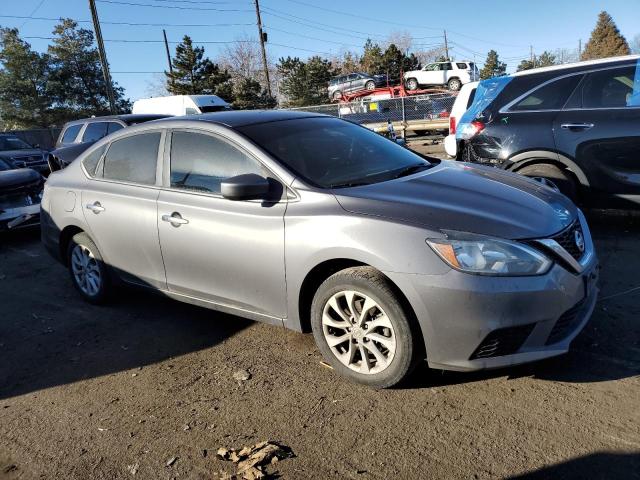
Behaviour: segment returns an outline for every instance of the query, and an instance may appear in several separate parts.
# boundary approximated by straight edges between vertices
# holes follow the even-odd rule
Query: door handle
[[[562,129],[577,130],[586,130],[594,127],[594,123],[568,123],[564,124],[560,124]]]
[[[181,225],[190,223],[189,222],[189,221],[181,216],[179,212],[174,212],[171,214],[166,214],[162,215],[162,221],[171,223],[173,227],[178,227]]]
[[[105,211],[105,208],[100,204],[101,203],[97,201],[92,204],[88,204],[86,205],[86,209],[91,210],[94,214],[98,214],[101,212]]]

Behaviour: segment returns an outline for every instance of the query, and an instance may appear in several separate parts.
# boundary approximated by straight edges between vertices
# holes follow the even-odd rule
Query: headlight
[[[427,239],[427,244],[449,265],[454,268],[465,272],[484,275],[513,276],[539,275],[547,272],[552,265],[552,261],[538,251],[524,244],[506,240],[469,234],[460,234],[452,233],[445,239]]]

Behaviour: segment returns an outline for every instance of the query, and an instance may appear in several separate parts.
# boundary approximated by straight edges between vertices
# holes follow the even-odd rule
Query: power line
[[[128,2],[117,0],[95,0],[98,2],[103,3],[123,5],[132,6],[154,8],[171,9],[186,10],[209,11],[232,12],[251,12],[251,10],[245,9],[225,9],[210,7],[187,7],[171,5],[157,5],[144,3],[140,3]]]
[[[105,21],[101,20],[101,24],[115,25],[136,26],[172,27],[215,27],[238,26],[253,26],[253,23],[223,23],[201,24],[191,24],[169,23],[143,23],[135,22],[113,21]],[[34,17],[11,15],[0,15],[0,18],[25,19],[44,21],[60,21],[62,18],[48,17]],[[92,20],[73,20],[78,23],[92,23]]]
[[[43,4],[45,0],[41,0],[29,15],[30,16],[27,16],[24,22],[20,25],[20,29],[24,27],[33,16],[40,8]]]

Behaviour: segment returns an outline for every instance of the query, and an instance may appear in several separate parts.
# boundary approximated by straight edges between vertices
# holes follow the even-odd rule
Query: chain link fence
[[[449,116],[456,97],[456,93],[437,93],[430,94],[390,98],[369,98],[357,99],[350,102],[342,102],[331,104],[301,107],[290,109],[330,115],[357,123],[379,132],[387,130],[389,121],[393,125],[394,129],[403,134],[412,131],[420,135],[442,131],[448,128]]]

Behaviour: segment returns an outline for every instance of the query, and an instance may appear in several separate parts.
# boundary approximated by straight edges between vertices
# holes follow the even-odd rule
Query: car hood
[[[30,187],[38,185],[42,182],[42,176],[34,170],[27,168],[22,168],[10,170],[0,171],[0,194],[5,193],[19,189],[22,187]]]
[[[525,239],[549,237],[571,224],[577,217],[577,209],[567,197],[551,189],[519,175],[492,168],[451,161],[444,161],[439,165],[420,173],[395,180],[353,188],[337,189],[333,191],[340,205],[346,210],[353,213],[384,217],[389,219],[421,225],[433,230],[450,230],[474,233],[510,239]]]
[[[0,151],[0,158],[11,158],[33,156],[37,156],[41,157],[45,152],[39,149],[21,149],[17,150],[6,150]]]

